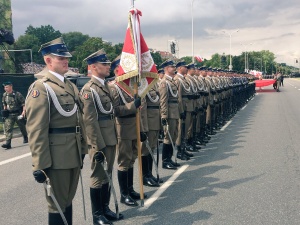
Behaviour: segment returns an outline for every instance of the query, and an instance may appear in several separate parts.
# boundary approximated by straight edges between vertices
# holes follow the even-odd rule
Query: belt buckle
[[[81,128],[79,127],[81,126],[77,126],[75,127],[76,129],[76,133],[80,133]]]
[[[110,114],[110,119],[113,120],[114,119],[114,115],[112,114]]]

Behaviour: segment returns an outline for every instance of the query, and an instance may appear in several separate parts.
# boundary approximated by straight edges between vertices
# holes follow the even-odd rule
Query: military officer
[[[40,49],[49,72],[45,76],[31,85],[26,100],[27,129],[29,140],[29,144],[32,155],[32,163],[33,175],[36,181],[40,183],[47,182],[49,177],[52,187],[51,189],[59,205],[55,204],[51,196],[46,193],[46,197],[48,204],[48,225],[63,225],[63,216],[65,217],[69,225],[72,224],[72,201],[75,195],[79,178],[80,171],[83,161],[83,156],[87,151],[84,130],[82,124],[81,110],[82,104],[79,98],[79,93],[77,87],[63,76],[68,70],[68,61],[71,56],[62,38],[58,38],[54,40],[42,45]],[[65,213],[62,217],[59,212],[59,208]]]
[[[176,69],[173,60],[167,60],[162,63],[160,67],[165,69],[164,70],[165,75],[161,82],[159,88],[160,98],[160,112],[162,125],[164,126],[164,136],[162,154],[162,167],[165,169],[177,169],[178,166],[181,166],[176,162],[172,161],[173,149],[172,142],[174,143],[177,138],[178,132],[178,123],[180,113],[179,109],[178,100],[178,87],[174,79]]]
[[[184,122],[184,125],[189,124],[192,118],[191,113],[193,111],[193,107],[192,94],[190,85],[186,79],[184,78],[187,74],[187,66],[185,62],[181,61],[176,64],[177,72],[174,78],[175,81],[178,87],[178,98],[180,114],[180,118],[178,128],[178,136],[176,141],[177,149],[178,147],[177,157],[183,160],[187,160],[194,156],[193,155],[193,154],[187,152],[186,147],[187,146],[183,146],[182,139],[184,139],[183,141],[187,140],[187,126],[183,126],[182,126]],[[183,127],[186,129],[182,130]]]
[[[102,49],[87,57],[84,61],[86,61],[91,71],[91,79],[85,84],[80,93],[82,101],[84,105],[83,110],[83,119],[87,137],[88,150],[91,161],[91,167],[92,171],[90,179],[90,195],[92,207],[93,221],[94,225],[112,224],[110,221],[124,218],[122,214],[120,214],[118,219],[116,214],[110,210],[109,205],[111,193],[111,189],[109,179],[106,175],[104,169],[106,170],[108,175],[112,177],[112,171],[115,158],[117,141],[114,117],[113,112],[112,99],[109,88],[104,79],[110,75],[110,67],[111,63],[107,58],[105,51]]]
[[[23,143],[28,143],[28,139],[27,135],[25,117],[25,99],[21,93],[13,90],[13,86],[11,82],[9,81],[3,83],[4,88],[5,92],[4,92],[2,100],[3,108],[2,115],[4,119],[5,117],[4,126],[6,139],[6,143],[1,146],[6,149],[11,149],[11,141],[13,133],[13,128],[15,123],[17,123],[23,136]]]
[[[138,203],[135,201],[140,199],[140,194],[135,191],[133,187],[133,170],[134,164],[138,154],[137,149],[136,119],[136,110],[140,107],[142,102],[140,97],[133,97],[128,94],[122,89],[118,86],[115,81],[110,84],[110,88],[113,96],[113,100],[114,114],[116,118],[117,137],[118,141],[117,148],[118,177],[119,187],[120,187],[121,197],[120,202],[126,205],[131,206],[138,206]],[[112,63],[114,69],[114,73],[117,77],[120,63],[120,57],[117,57]],[[141,130],[140,136],[142,142],[146,140],[146,135],[142,125]],[[144,195],[145,199],[148,195]]]
[[[196,127],[197,114],[199,109],[199,105],[197,104],[197,100],[199,95],[198,92],[198,88],[196,82],[194,78],[195,70],[195,65],[192,63],[191,63],[187,65],[188,72],[187,70],[187,73],[186,78],[190,85],[191,89],[192,97],[192,101],[191,108],[190,108],[192,116],[190,121],[186,124],[187,128],[187,136],[188,144],[192,147],[191,150],[196,152],[201,149],[201,145],[200,147],[199,143],[196,143],[196,136],[194,131],[193,133],[193,128],[197,128]]]
[[[147,134],[149,146],[146,146],[146,142],[143,142],[142,147],[142,162],[143,180],[143,184],[147,186],[154,187],[158,187],[160,182],[163,180],[157,180],[152,174],[153,163],[153,159],[149,151],[148,147],[153,153],[157,148],[157,143],[161,124],[160,121],[160,113],[159,106],[160,104],[159,99],[158,88],[158,84],[155,84],[152,88],[151,87],[145,97],[146,101],[141,110],[141,116],[147,118],[142,118],[147,121],[147,126],[148,130]]]

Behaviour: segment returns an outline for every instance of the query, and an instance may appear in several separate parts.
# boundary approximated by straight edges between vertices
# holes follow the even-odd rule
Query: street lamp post
[[[223,32],[228,34],[230,38],[230,61],[229,70],[231,71],[233,67],[232,65],[232,61],[231,48],[231,40],[232,34],[239,31],[239,29],[234,31],[230,33],[229,33],[225,31],[223,31]]]
[[[194,64],[194,28],[193,13],[193,4],[194,0],[191,0],[191,10],[192,24],[192,61]]]
[[[252,43],[248,43],[250,44],[240,44],[244,46],[245,52],[245,67],[244,71],[247,73],[249,70],[249,64],[248,60],[249,54],[247,51],[247,47],[248,45],[252,45]]]

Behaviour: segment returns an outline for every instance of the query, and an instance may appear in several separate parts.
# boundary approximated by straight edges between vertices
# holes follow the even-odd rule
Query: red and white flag
[[[139,16],[141,16],[141,11],[135,9],[129,10],[129,17],[128,26],[126,32],[125,39],[122,51],[118,73],[116,80],[119,87],[132,96],[134,95],[134,83],[138,81],[140,85],[139,84],[138,91],[138,95],[143,98],[147,93],[158,81],[157,69],[155,64],[153,60],[147,45],[140,30],[140,23]]]
[[[205,60],[200,56],[195,56],[195,59],[199,62],[203,62]]]

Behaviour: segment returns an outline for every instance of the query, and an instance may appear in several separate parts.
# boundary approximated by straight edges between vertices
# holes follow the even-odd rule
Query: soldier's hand
[[[145,132],[140,132],[140,141],[143,142],[147,140],[147,136]]]
[[[46,169],[42,170],[38,170],[33,172],[33,175],[35,179],[38,183],[41,183],[45,182],[47,178],[45,174],[47,173],[48,169],[47,167]]]
[[[186,118],[186,113],[184,112],[180,114],[180,118],[181,120],[185,120]]]
[[[85,156],[85,154],[82,154],[81,157],[82,161],[81,170],[83,168],[83,164]]]
[[[94,156],[94,158],[97,162],[102,163],[103,163],[105,158],[104,155],[103,151],[97,151]]]
[[[167,119],[166,118],[162,118],[161,121],[162,125],[165,126],[167,125]]]
[[[136,108],[139,108],[141,105],[141,98],[139,96],[135,96],[134,99],[134,104]]]

